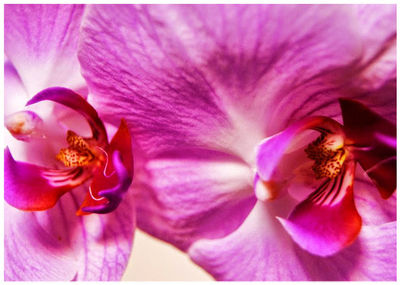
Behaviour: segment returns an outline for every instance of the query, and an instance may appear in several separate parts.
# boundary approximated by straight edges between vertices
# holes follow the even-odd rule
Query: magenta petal
[[[361,103],[352,100],[341,98],[340,103],[344,124],[344,129],[348,140],[353,146],[352,152],[355,158],[378,188],[383,198],[388,198],[396,189],[396,144],[394,143],[396,139],[396,125],[377,114]]]
[[[231,281],[293,281],[297,280],[306,281],[348,281],[352,280],[365,281],[369,280],[382,281],[396,279],[396,222],[374,226],[364,226],[355,242],[347,248],[332,256],[324,257],[313,255],[303,250],[294,243],[272,214],[290,205],[285,202],[282,204],[277,200],[269,203],[257,203],[247,218],[239,228],[226,237],[214,239],[200,239],[189,248],[189,254],[194,261],[218,280]]]
[[[306,270],[310,272],[313,280],[317,280],[336,281],[340,280],[365,281],[396,281],[397,266],[396,231],[396,221],[374,226],[363,226],[359,236],[353,244],[336,255],[329,257],[320,257],[297,251],[298,255],[302,260],[303,265]]]
[[[53,88],[48,88],[42,91],[37,94],[27,102],[26,106],[40,102],[44,100],[48,100],[59,103],[72,109],[76,111],[80,114],[85,117],[89,124],[92,130],[92,134],[95,139],[101,144],[107,144],[108,140],[106,131],[103,123],[99,117],[95,109],[84,99],[72,90],[66,88],[58,87],[51,87]]]
[[[163,29],[158,31],[163,25],[152,25],[156,22],[164,21],[158,18],[164,14],[150,15],[148,9],[171,9],[174,5],[139,6],[127,5],[93,5],[88,8],[82,31],[82,41],[79,54],[83,75],[92,91],[88,99],[101,113],[103,118],[117,125],[119,122],[115,112],[126,119],[135,139],[141,141],[146,152],[154,154],[176,147],[189,147],[194,144],[202,146],[212,144],[222,146],[222,131],[231,125],[218,103],[218,97],[202,73],[193,66],[183,50],[174,51],[165,46],[166,50],[157,42],[167,40],[174,46],[179,45],[179,39],[175,44],[171,38],[174,33]],[[210,139],[209,133],[219,136],[221,140]],[[162,39],[155,39],[154,34],[162,35]],[[174,52],[175,56],[170,58],[170,52]],[[122,28],[125,32],[116,32]],[[152,29],[142,29],[146,26]],[[98,30],[102,30],[101,37]],[[129,45],[122,44],[129,41]],[[90,52],[96,49],[96,53]]]
[[[72,280],[75,276],[79,265],[71,250],[63,250],[64,244],[41,227],[34,213],[27,213],[14,208],[6,204],[4,204],[4,277],[5,281],[47,281]]]
[[[314,192],[304,201],[298,204],[287,219],[279,218],[280,222],[296,242],[304,249],[315,255],[326,256],[335,254],[353,242],[356,238],[361,228],[361,218],[355,207],[353,194],[354,164],[349,161],[342,170],[344,173],[332,180],[327,180],[318,190]]]
[[[84,12],[84,5],[5,5],[4,10],[4,50],[5,54],[15,67],[21,77],[22,81],[28,92],[28,94],[32,95],[49,86],[56,86],[60,85],[76,89],[84,86],[84,81],[79,71],[79,64],[77,58],[77,52],[80,23]]]
[[[219,281],[280,281],[309,280],[307,274],[302,267],[301,260],[298,259],[294,251],[294,245],[291,239],[272,214],[274,211],[273,207],[284,207],[290,205],[281,204],[279,200],[268,203],[257,202],[254,207],[244,221],[237,230],[222,238],[212,239],[201,239],[196,242],[189,248],[188,253],[193,260]]]
[[[11,205],[19,209],[32,211],[43,210],[53,207],[59,198],[66,192],[70,190],[74,187],[73,180],[76,173],[71,171],[71,174],[58,175],[46,178],[45,174],[48,173],[50,175],[51,170],[46,169],[32,164],[15,161],[11,155],[11,154],[7,147],[4,152],[4,175],[5,187],[4,199]],[[79,174],[78,180],[83,177]]]
[[[182,150],[177,153],[151,160],[146,166],[142,175],[135,176],[141,180],[134,180],[133,189],[140,189],[137,196],[137,214],[138,226],[145,231],[163,240],[168,241],[184,251],[194,241],[200,238],[217,238],[227,235],[238,227],[245,218],[255,203],[255,199],[252,194],[252,171],[248,166],[232,159],[232,157],[210,151]],[[146,175],[152,178],[146,180]]]
[[[116,211],[106,215],[94,215],[79,217],[75,215],[85,194],[84,189],[77,189],[76,193],[70,192],[62,197],[54,208],[46,211],[30,213],[23,212],[6,205],[5,227],[5,273],[6,279],[13,280],[42,281],[47,280],[68,281],[72,280],[83,281],[115,281],[120,280],[124,272],[130,256],[135,225],[134,204],[131,196],[126,197]]]
[[[132,195],[127,194],[116,210],[105,215],[92,214],[87,216],[79,217],[74,214],[80,209],[80,204],[87,192],[81,190],[78,194],[78,190],[70,198],[69,194],[63,202],[64,211],[68,214],[67,219],[70,224],[68,236],[72,246],[76,253],[76,257],[80,265],[77,271],[76,280],[101,281],[120,281],[124,273],[130,257],[133,244],[135,225],[135,205]],[[57,217],[57,213],[50,213],[50,217],[56,221]],[[51,224],[51,230],[57,231],[55,223]]]

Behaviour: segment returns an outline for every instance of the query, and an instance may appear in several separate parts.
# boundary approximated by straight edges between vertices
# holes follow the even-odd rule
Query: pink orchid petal
[[[4,166],[5,184],[5,200],[12,206],[22,210],[36,211],[49,209],[54,206],[60,197],[73,188],[82,183],[89,177],[87,172],[82,168],[65,171],[60,171],[47,169],[32,164],[15,161],[7,147],[4,153],[4,158],[5,162]]]
[[[164,6],[90,6],[87,12],[82,31],[83,35],[79,53],[83,75],[87,80],[92,92],[89,98],[105,117],[117,124],[113,115],[116,111],[126,117],[135,137],[142,142],[145,151],[154,154],[169,150],[177,145],[190,147],[194,145],[233,152],[247,160],[249,153],[245,150],[252,149],[261,138],[276,132],[294,121],[317,113],[338,116],[340,112],[335,100],[348,87],[349,76],[360,76],[354,72],[362,55],[362,41],[356,28],[358,22],[354,6],[329,6],[307,5],[298,6],[278,5],[183,6],[168,5]],[[353,89],[348,96],[357,96]],[[280,118],[273,124],[268,123],[275,118]]]
[[[368,85],[370,88],[375,89],[385,84],[388,79],[395,80],[396,76],[396,9],[391,5],[356,5],[356,11],[359,22],[358,31],[361,34],[365,44],[363,48],[363,58],[364,62],[361,85]]]
[[[28,280],[32,281],[55,280],[61,281],[78,280],[112,281],[120,280],[128,262],[131,249],[135,222],[133,201],[131,196],[125,198],[117,210],[107,215],[92,215],[78,218],[75,214],[84,195],[83,189],[77,189],[63,196],[54,208],[47,211],[31,213],[22,212],[7,206],[10,211],[6,212],[6,220],[11,222],[6,224],[5,252],[6,260],[5,274],[9,280]]]
[[[386,136],[392,141],[396,139],[396,125],[385,119],[371,110],[366,106],[358,102],[347,99],[341,99],[340,102],[344,124],[344,129],[348,141],[354,145],[354,149],[352,152],[355,158],[378,188],[383,198],[388,198],[396,189],[396,146],[391,143],[387,143]]]
[[[236,229],[246,216],[255,202],[251,192],[252,178],[252,171],[245,165],[226,156],[210,151],[183,150],[178,153],[152,160],[147,164],[142,177],[136,176],[138,180],[132,187],[140,190],[137,195],[137,214],[138,224],[143,230],[184,250],[195,240],[206,237],[217,238],[224,236]]]
[[[188,251],[192,259],[218,280],[253,281],[291,281],[300,280],[305,281],[318,280],[322,281],[343,280],[378,280],[383,281],[396,279],[396,222],[363,228],[356,242],[336,255],[328,257],[322,257],[310,254],[297,246],[280,226],[279,222],[274,217],[274,209],[280,209],[284,205],[277,200],[270,203],[264,203],[258,202],[244,222],[238,229],[226,237],[218,239],[204,239],[196,241]],[[270,204],[276,201],[277,205]]]
[[[359,236],[353,244],[336,255],[329,257],[320,257],[309,254],[303,251],[297,251],[301,257],[303,266],[310,272],[313,280],[319,280],[334,281],[341,280],[364,281],[395,281],[397,269],[396,262],[396,222],[392,222],[374,226],[363,226]]]
[[[72,90],[66,88],[58,87],[51,87],[53,88],[48,88],[42,91],[37,94],[27,102],[27,106],[46,100],[56,102],[68,107],[74,110],[83,116],[88,122],[91,128],[93,138],[97,140],[99,145],[106,145],[108,140],[106,131],[104,125],[102,121],[99,117],[96,110],[84,99]]]
[[[4,242],[4,281],[43,281],[72,280],[76,273],[78,267],[78,263],[71,250],[63,250],[63,244],[55,237],[50,235],[40,226],[34,213],[25,213],[6,204],[4,206]]]
[[[80,24],[84,9],[84,5],[5,5],[4,14],[4,42],[5,54],[15,67],[21,77],[22,81],[28,92],[28,94],[32,95],[47,87],[60,85],[76,89],[85,85],[79,71],[79,64],[77,58],[77,53],[78,39]]]
[[[294,244],[271,213],[273,212],[268,203],[257,202],[255,206],[245,220],[236,231],[225,237],[217,239],[202,239],[196,242],[189,248],[188,252],[192,260],[203,268],[213,276],[216,280],[223,281],[236,281],[297,280],[308,280],[307,276],[302,267],[301,262],[295,255],[293,251]]]
[[[361,218],[355,207],[353,194],[354,164],[349,161],[342,171],[345,173],[328,182],[326,190],[319,189],[311,194],[306,200],[298,204],[287,219],[278,218],[279,220],[297,244],[304,249],[315,255],[326,256],[333,255],[351,244],[356,238],[361,228]]]
[[[83,70],[83,74],[90,88],[95,95],[90,95],[89,100],[101,113],[106,120],[117,124],[115,113],[119,114],[126,119],[134,137],[139,141],[143,141],[143,149],[154,154],[170,149],[175,146],[183,147],[191,145],[203,145],[213,142],[204,134],[212,132],[216,134],[229,125],[226,115],[219,107],[217,102],[218,98],[201,73],[190,66],[182,51],[183,59],[173,59],[159,47],[155,47],[153,51],[147,50],[147,44],[156,44],[152,35],[159,32],[151,29],[157,27],[152,24],[156,19],[147,14],[148,5],[140,7],[112,5],[108,6],[95,5],[88,8],[82,32],[82,41],[79,57]],[[149,29],[141,30],[142,25],[150,25]],[[106,69],[102,68],[105,59],[108,63]],[[209,118],[206,120],[197,121],[193,118]],[[94,49],[98,51],[89,55],[88,51]],[[102,30],[103,35],[99,38],[98,29]],[[122,27],[125,32],[115,32]],[[168,33],[163,32],[159,34],[168,37]],[[129,45],[122,44],[130,41]]]

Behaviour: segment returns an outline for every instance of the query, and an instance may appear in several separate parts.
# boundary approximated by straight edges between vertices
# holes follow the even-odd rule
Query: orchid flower
[[[141,188],[137,198],[137,221],[140,228],[188,253],[192,260],[219,280],[396,280],[396,223],[393,168],[395,157],[395,139],[394,135],[396,64],[395,52],[396,30],[396,14],[394,5],[190,5],[89,6],[82,27],[82,41],[78,55],[84,76],[91,91],[88,99],[105,119],[116,122],[114,116],[115,110],[126,119],[132,134],[148,157],[147,163],[136,177]],[[357,121],[358,111],[365,113]],[[373,124],[370,129],[362,124]]]
[[[124,120],[120,118],[120,126],[109,143],[104,124],[93,107],[79,94],[86,95],[86,85],[80,74],[77,52],[80,25],[85,9],[84,5],[5,5],[5,53],[7,60],[5,64],[5,125],[8,130],[7,145],[4,153],[5,169],[5,280],[119,280],[124,272],[131,250],[134,227],[134,206],[127,191],[132,181],[133,169],[131,138]]]

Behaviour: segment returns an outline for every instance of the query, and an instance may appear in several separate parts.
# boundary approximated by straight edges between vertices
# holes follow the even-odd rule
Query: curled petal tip
[[[96,110],[84,99],[79,95],[72,90],[66,88],[58,87],[52,87],[44,90],[40,92],[33,97],[27,102],[26,106],[27,106],[46,100],[52,101],[63,105],[72,109],[76,111],[86,118],[92,130],[93,138],[97,140],[99,144],[107,144],[107,134],[103,123],[99,117]]]

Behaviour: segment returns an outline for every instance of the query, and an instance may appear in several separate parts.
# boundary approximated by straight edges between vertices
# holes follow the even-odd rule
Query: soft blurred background
[[[129,264],[122,280],[125,281],[211,281],[213,278],[191,261],[188,256],[167,243],[158,240],[136,229],[135,234],[134,246]]]

